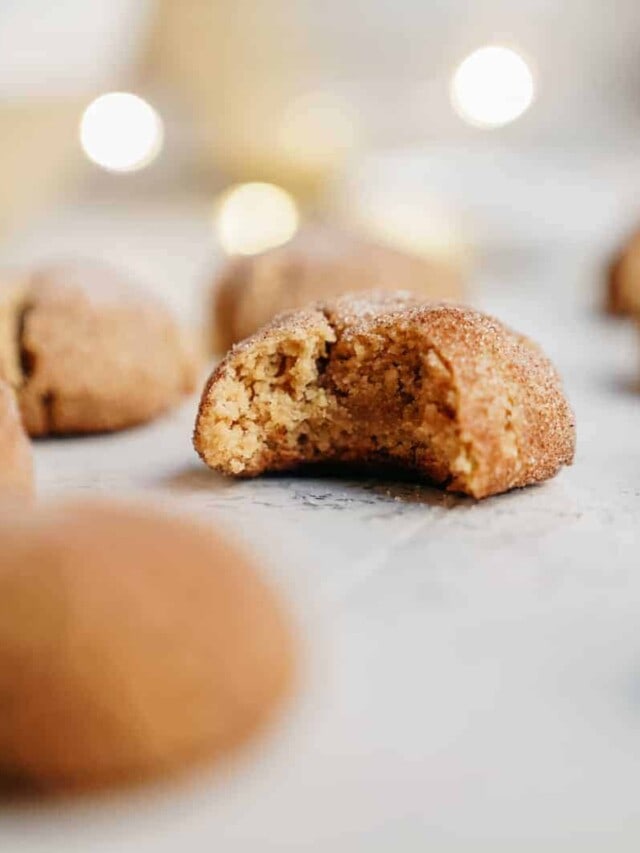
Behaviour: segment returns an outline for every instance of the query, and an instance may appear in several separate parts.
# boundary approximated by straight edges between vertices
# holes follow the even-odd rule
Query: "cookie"
[[[607,283],[606,308],[609,313],[619,315],[625,315],[640,316],[640,232],[636,232],[613,260],[609,268]]]
[[[214,283],[213,320],[213,349],[224,353],[233,344],[251,335],[282,311],[302,307],[317,300],[335,297],[350,292],[377,290],[391,291],[408,290],[425,298],[458,300],[462,295],[461,275],[445,262],[424,259],[338,230],[319,226],[308,226],[286,245],[249,257],[230,259]]]
[[[4,382],[0,380],[0,500],[30,497],[33,493],[33,469],[30,445],[23,428],[20,415],[13,390]]]
[[[86,789],[136,781],[172,773],[225,755],[260,729],[292,686],[294,643],[290,625],[278,598],[264,583],[252,562],[216,531],[148,509],[82,502],[21,513],[0,512],[0,775],[4,779],[47,790]]]
[[[20,385],[22,377],[21,372],[19,338],[19,322],[21,307],[25,286],[25,282],[15,273],[5,273],[0,280],[0,377],[16,388]]]
[[[97,264],[76,263],[49,267],[34,274],[21,287],[19,301],[13,300],[12,328],[5,322],[0,348],[5,354],[4,363],[14,364],[4,375],[15,384],[26,430],[33,436],[118,430],[151,420],[178,402],[183,394],[194,389],[194,362],[170,313],[160,302],[122,279],[115,271]],[[9,357],[12,346],[15,354]]]
[[[227,475],[254,476],[269,471],[293,469],[304,463],[335,462],[408,470],[449,490],[480,498],[550,478],[573,459],[575,438],[573,417],[554,367],[535,345],[489,316],[465,307],[421,302],[409,294],[354,295],[282,315],[252,337],[233,348],[210,377],[202,396],[194,434],[195,449],[209,466]]]

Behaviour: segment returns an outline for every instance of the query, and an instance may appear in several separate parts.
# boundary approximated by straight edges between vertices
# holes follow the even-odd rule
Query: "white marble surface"
[[[301,624],[306,672],[298,698],[278,730],[259,749],[224,770],[170,788],[53,807],[9,803],[0,808],[0,849],[10,851],[253,851],[258,850],[359,851],[632,851],[640,846],[640,556],[640,400],[634,384],[640,373],[640,358],[634,329],[602,320],[591,310],[601,245],[576,243],[486,261],[474,280],[476,301],[539,340],[558,364],[577,415],[579,442],[576,464],[548,484],[476,503],[409,482],[285,477],[231,483],[202,467],[189,445],[196,400],[154,425],[115,436],[39,443],[35,451],[40,495],[134,493],[231,526],[250,546],[262,548],[274,576],[290,597]],[[82,254],[99,254],[125,263],[169,294],[185,317],[192,316],[211,250],[202,210],[181,208],[156,212],[91,209],[64,213],[14,242],[5,259],[17,261],[73,251],[81,234]]]

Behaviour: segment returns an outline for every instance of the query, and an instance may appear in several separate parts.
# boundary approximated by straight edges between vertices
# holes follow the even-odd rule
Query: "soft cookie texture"
[[[160,302],[126,282],[110,268],[94,263],[55,265],[35,273],[16,289],[6,291],[0,306],[0,370],[16,389],[26,429],[33,436],[118,430],[150,420],[177,403],[183,394],[193,389],[194,362],[170,313]]]
[[[316,462],[341,462],[406,469],[450,490],[479,498],[547,479],[573,460],[575,436],[573,417],[554,367],[534,344],[490,317],[465,307],[421,303],[408,294],[351,296],[282,315],[250,339],[234,347],[209,379],[202,397],[194,435],[195,448],[209,466],[228,475],[250,476]]]
[[[618,253],[611,264],[609,270],[607,286],[606,308],[611,314],[640,316],[640,232],[636,232]]]
[[[76,503],[24,513],[0,512],[0,778],[47,790],[88,789],[173,773],[194,764],[215,759],[246,740],[265,723],[290,687],[294,665],[293,634],[277,597],[264,584],[251,561],[215,531],[150,510],[105,503]]]
[[[0,379],[0,502],[9,499],[31,498],[33,491],[33,469],[30,445],[22,425],[19,411],[13,390]]]
[[[308,226],[287,244],[252,257],[236,258],[229,261],[214,283],[213,324],[213,349],[224,353],[233,344],[251,335],[282,311],[302,307],[317,300],[331,298],[350,292],[377,290],[392,291],[405,290],[417,293],[424,298],[458,300],[462,294],[461,274],[451,266],[435,260],[426,260],[336,229],[318,225]]]

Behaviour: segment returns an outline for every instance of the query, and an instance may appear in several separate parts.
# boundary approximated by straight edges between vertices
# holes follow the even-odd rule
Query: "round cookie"
[[[304,228],[289,243],[254,256],[230,259],[214,283],[213,318],[213,346],[216,351],[225,352],[235,343],[254,333],[282,311],[302,307],[320,299],[332,298],[350,292],[378,290],[390,291],[405,290],[416,293],[426,299],[460,299],[463,290],[461,276],[452,266],[406,253],[339,230],[317,225]]]
[[[124,281],[108,267],[86,263],[53,266],[36,273],[23,286],[19,304],[14,314],[15,342],[21,374],[16,390],[26,429],[32,436],[109,431],[126,428],[152,419],[178,402],[182,395],[194,388],[194,362],[169,311],[151,296]]]
[[[265,722],[291,685],[294,641],[279,601],[263,583],[251,562],[216,532],[155,512],[112,504],[82,503],[43,509],[23,515],[0,513],[0,776],[45,789],[90,788],[175,772],[194,763],[214,759],[246,740]]]
[[[0,379],[0,500],[7,498],[17,498],[31,497],[33,493],[33,469],[30,445],[23,428],[18,408],[13,390],[4,382]]]
[[[575,441],[573,417],[554,367],[535,345],[490,317],[467,307],[420,302],[409,294],[351,296],[282,315],[251,338],[234,347],[210,377],[202,397],[194,433],[194,447],[209,466],[231,476],[254,476],[270,470],[285,470],[310,462],[341,462],[406,469],[448,489],[480,498],[553,477],[562,465],[572,463]]]
[[[25,283],[18,275],[5,272],[0,278],[0,378],[3,379],[15,388],[19,387],[22,378],[20,361],[19,340],[19,320],[25,287]]]
[[[627,242],[623,249],[619,252],[610,265],[607,284],[606,307],[610,314],[640,316],[640,232],[636,232]]]

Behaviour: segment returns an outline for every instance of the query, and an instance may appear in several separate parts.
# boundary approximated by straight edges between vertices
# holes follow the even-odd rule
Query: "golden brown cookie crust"
[[[195,370],[193,356],[188,352],[176,323],[162,304],[128,283],[107,267],[98,264],[74,263],[49,267],[33,275],[24,286],[15,319],[20,377],[16,386],[26,430],[33,436],[118,430],[150,420],[177,403],[183,394],[193,390]]]
[[[284,470],[311,462],[346,462],[408,469],[450,490],[479,498],[547,479],[573,460],[575,441],[574,419],[554,367],[536,345],[480,312],[462,306],[422,303],[410,294],[353,295],[281,316],[250,339],[234,347],[210,378],[204,390],[194,432],[194,447],[209,466],[231,476],[254,476],[269,470]]]
[[[13,390],[0,379],[0,501],[18,498],[31,498],[34,490],[32,457],[30,445],[22,425],[20,414]]]
[[[282,311],[299,308],[318,300],[333,298],[348,292],[379,290],[390,291],[407,290],[429,299],[458,301],[464,293],[460,271],[442,261],[424,259],[340,230],[316,225],[306,227],[291,241],[285,245],[251,257],[234,258],[227,262],[214,283],[213,314],[213,349],[224,353],[234,344],[254,333]]]
[[[0,513],[0,777],[22,781],[45,789],[90,788],[175,772],[191,764],[217,758],[252,735],[266,722],[291,686],[294,653],[291,627],[277,597],[263,582],[249,559],[215,531],[155,511],[104,503],[63,505],[26,514]]]

